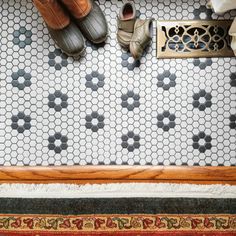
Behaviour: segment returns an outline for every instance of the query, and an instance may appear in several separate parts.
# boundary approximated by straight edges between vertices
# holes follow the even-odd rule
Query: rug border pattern
[[[53,232],[57,231],[64,232],[118,232],[136,232],[141,231],[150,232],[193,232],[197,231],[206,232],[218,231],[227,232],[236,232],[236,215],[212,214],[199,215],[195,214],[182,215],[160,214],[155,215],[149,214],[133,214],[129,215],[121,214],[111,214],[113,215],[105,214],[76,216],[70,215],[67,216],[63,215],[34,215],[12,214],[2,214],[0,217],[0,233],[9,232],[23,232],[27,231],[46,232]]]

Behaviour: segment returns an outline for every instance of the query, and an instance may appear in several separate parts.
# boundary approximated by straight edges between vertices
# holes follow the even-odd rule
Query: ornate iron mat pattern
[[[85,55],[78,61],[63,54],[50,37],[44,21],[30,0],[0,0],[0,149],[0,166],[12,166],[87,165],[167,165],[234,166],[236,162],[236,58],[164,59],[156,59],[156,30],[154,30],[153,42],[139,61],[134,61],[130,54],[121,49],[116,39],[117,23],[117,14],[124,1],[113,0],[109,1],[101,0],[97,1],[105,15],[109,25],[109,36],[105,44],[96,46],[87,41]],[[154,17],[159,20],[208,20],[217,19],[232,20],[236,15],[236,11],[232,11],[220,16],[216,15],[206,7],[207,0],[134,0],[140,19]]]
[[[229,29],[233,21],[227,20],[213,20],[209,21],[199,20],[193,20],[191,21],[157,21],[157,28],[158,29],[157,36],[157,58],[182,58],[205,57],[234,57],[234,54],[230,46],[231,38],[228,34]]]

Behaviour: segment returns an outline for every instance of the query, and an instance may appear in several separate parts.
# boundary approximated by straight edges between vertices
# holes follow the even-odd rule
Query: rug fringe
[[[0,184],[0,198],[7,198],[11,197],[20,198],[114,198],[137,197],[146,197],[169,198],[183,197],[188,198],[236,198],[236,186],[224,185],[202,185],[180,184],[172,184],[162,183],[158,184],[150,183],[126,183],[122,184],[97,184],[91,185],[55,184]]]

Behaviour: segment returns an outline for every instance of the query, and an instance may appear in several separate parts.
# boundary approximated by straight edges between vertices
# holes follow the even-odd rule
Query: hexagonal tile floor
[[[152,44],[145,52],[143,57],[138,61],[134,61],[129,53],[122,51],[116,40],[116,15],[123,2],[115,0],[110,1],[100,0],[99,3],[108,21],[110,34],[106,44],[96,46],[86,41],[86,55],[77,61],[61,52],[51,39],[43,21],[31,1],[21,0],[1,0],[0,5],[0,51],[1,55],[0,80],[0,165],[86,165],[109,164],[140,165],[223,165],[227,166],[236,165],[236,58],[230,58],[157,60],[156,55],[156,45],[155,32]],[[219,17],[206,7],[206,0],[136,0],[137,13],[141,18],[150,17],[161,20],[216,19],[232,19],[236,14],[234,10]]]

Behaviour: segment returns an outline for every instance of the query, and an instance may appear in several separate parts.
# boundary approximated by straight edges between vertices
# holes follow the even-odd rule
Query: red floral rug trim
[[[57,235],[64,236],[89,236],[93,235],[100,236],[112,236],[110,235],[119,236],[235,236],[236,234],[235,232],[185,232],[140,232],[136,231],[138,232],[109,232],[111,233],[105,232],[93,232],[83,233],[79,232],[75,233],[65,233],[59,232],[49,233],[33,232],[35,233],[30,232],[12,233],[1,233],[0,235],[3,236],[20,236],[18,235],[25,236],[59,236]]]
[[[236,215],[153,215],[87,215],[75,216],[53,215],[18,215],[7,214],[3,215],[0,215],[0,236],[7,236],[23,235],[30,236],[49,236],[60,235],[64,236],[81,235],[87,236],[92,235],[97,235],[106,236],[110,235],[119,236],[148,236],[146,235],[155,236],[175,236],[173,235],[194,236],[205,235],[218,236],[222,235],[227,236],[231,236],[236,235]]]

